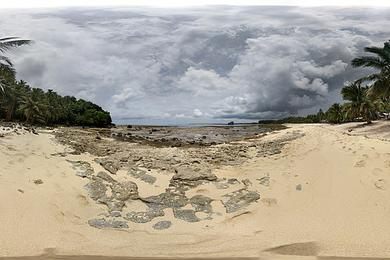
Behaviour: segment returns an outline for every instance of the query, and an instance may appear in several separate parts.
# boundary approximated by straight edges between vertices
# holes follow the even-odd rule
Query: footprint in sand
[[[384,163],[384,164],[386,168],[390,168],[390,160],[386,160]]]
[[[357,162],[356,162],[354,166],[355,167],[356,167],[360,168],[365,166],[366,164],[365,160],[361,160]]]
[[[383,179],[378,179],[374,184],[377,189],[379,189],[384,190],[386,185],[386,181]]]

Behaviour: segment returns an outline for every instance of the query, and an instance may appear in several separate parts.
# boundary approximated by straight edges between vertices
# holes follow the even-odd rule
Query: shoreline
[[[0,194],[2,198],[0,221],[7,224],[0,227],[0,231],[4,236],[0,240],[0,256],[12,259],[35,259],[16,255],[35,255],[48,259],[91,259],[96,257],[118,259],[186,258],[190,257],[227,259],[268,259],[280,258],[293,259],[331,259],[326,255],[339,255],[341,259],[351,259],[355,256],[370,257],[389,257],[390,253],[374,238],[389,239],[386,229],[390,224],[386,217],[390,211],[385,199],[390,191],[390,180],[385,172],[390,168],[389,142],[373,138],[379,135],[376,128],[371,140],[365,137],[370,135],[367,131],[349,130],[353,125],[336,126],[324,125],[288,125],[289,128],[267,133],[260,138],[237,141],[230,145],[222,144],[198,147],[151,147],[147,145],[121,141],[102,135],[96,140],[96,133],[89,134],[71,132],[74,148],[61,144],[50,131],[38,131],[38,135],[29,132],[0,138],[0,163],[5,167],[0,176]],[[109,201],[102,203],[91,198],[85,186],[92,181],[99,179],[97,173],[104,171],[118,183],[129,180],[138,186],[137,197],[125,202],[119,218],[106,215],[111,212]],[[209,207],[197,208],[189,203],[179,211],[175,207],[163,209],[165,216],[158,216],[145,223],[135,223],[126,215],[132,211],[141,212],[147,209],[153,195],[166,194],[168,187],[177,191],[184,201],[201,195],[213,199]],[[243,189],[253,196],[242,208],[230,213],[226,212],[233,204],[226,204],[225,195]],[[96,228],[87,224],[90,219],[124,220],[129,227],[120,230],[105,227]],[[202,173],[210,172],[202,176],[199,183],[175,174],[175,169],[188,171],[200,167]],[[162,221],[171,221],[171,227],[158,231],[152,226]],[[194,216],[187,210],[195,210],[196,222],[191,222]],[[171,158],[175,158],[176,167],[170,168]],[[210,154],[217,154],[216,159],[208,161]],[[141,173],[131,168],[152,170]],[[93,170],[90,177],[86,175],[89,171],[88,163]],[[52,252],[44,253],[46,248],[55,248]],[[133,257],[118,258],[114,255],[125,255]],[[104,180],[107,190],[112,187]],[[40,178],[42,184],[33,183]],[[117,164],[117,172],[111,173]],[[285,143],[279,147],[279,142]]]

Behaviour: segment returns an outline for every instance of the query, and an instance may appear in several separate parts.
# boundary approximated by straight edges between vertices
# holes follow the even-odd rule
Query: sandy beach
[[[142,257],[261,257],[265,258],[302,257],[390,257],[390,149],[389,122],[382,121],[361,128],[361,123],[350,123],[337,126],[322,124],[297,124],[240,140],[229,140],[229,143],[209,141],[208,136],[198,138],[207,140],[206,144],[192,143],[187,145],[154,146],[149,144],[118,139],[118,130],[113,130],[114,134],[99,130],[67,129],[37,129],[37,133],[22,129],[16,131],[3,127],[0,139],[0,257],[88,255]]]

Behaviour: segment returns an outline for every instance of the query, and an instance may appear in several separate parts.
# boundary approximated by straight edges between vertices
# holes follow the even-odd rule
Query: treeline
[[[13,37],[0,39],[0,118],[7,121],[20,121],[32,124],[50,125],[87,126],[106,127],[111,125],[111,118],[110,113],[105,111],[97,105],[87,101],[70,96],[61,96],[52,90],[44,91],[42,89],[30,87],[25,81],[17,81],[15,77],[15,71],[10,60],[2,54],[10,48],[21,46],[30,42]]]
[[[365,52],[369,53],[369,56],[364,56],[353,59],[351,63],[353,67],[365,67],[372,68],[375,72],[345,85],[341,90],[342,97],[346,102],[342,104],[334,103],[325,113],[321,110],[316,114],[312,114],[305,117],[290,117],[277,120],[260,120],[259,123],[326,123],[324,122],[339,124],[344,122],[363,121],[369,123],[373,120],[382,118],[389,119],[390,105],[390,41],[384,43],[384,47],[366,47]]]

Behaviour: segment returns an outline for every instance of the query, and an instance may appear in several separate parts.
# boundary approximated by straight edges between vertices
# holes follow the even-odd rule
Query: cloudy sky
[[[71,95],[93,101],[110,111],[115,122],[172,122],[214,122],[230,120],[247,120],[275,118],[291,115],[311,113],[340,101],[339,92],[345,81],[354,79],[366,72],[349,66],[351,59],[362,54],[363,47],[371,45],[381,45],[390,38],[390,7],[298,7],[276,6],[224,6],[164,8],[126,6],[128,7],[79,7],[0,10],[0,36],[15,35],[34,40],[33,44],[11,53],[19,77],[34,86],[54,90],[63,95]]]

